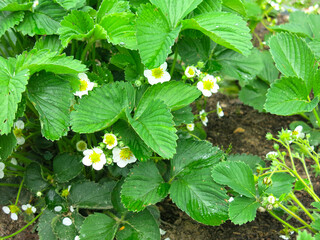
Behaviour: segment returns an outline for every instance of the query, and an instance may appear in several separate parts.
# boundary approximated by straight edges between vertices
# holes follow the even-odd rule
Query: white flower
[[[76,147],[77,151],[85,151],[87,149],[87,145],[85,141],[81,140],[76,143]]]
[[[97,148],[92,148],[94,149],[89,149],[84,151],[83,153],[85,156],[82,160],[83,164],[86,166],[92,166],[96,170],[101,170],[106,163],[106,159],[105,155],[101,149]]]
[[[108,133],[104,135],[103,139],[103,143],[107,145],[105,146],[109,149],[115,148],[114,147],[117,145],[118,141],[117,143],[117,138],[114,134]]]
[[[234,200],[234,198],[232,197],[230,197],[228,201],[229,202],[235,201]]]
[[[191,124],[187,124],[186,126],[189,131],[194,131],[195,124],[193,123],[189,123]]]
[[[187,78],[192,78],[196,76],[199,76],[200,72],[201,71],[196,68],[197,67],[192,66],[188,66],[185,71],[185,76],[186,74]]]
[[[200,115],[200,119],[205,127],[206,125],[207,127],[208,119],[209,118],[207,118],[205,110],[201,110],[199,114]]]
[[[55,206],[54,209],[55,212],[60,212],[62,210],[62,206]]]
[[[144,75],[148,80],[148,82],[152,85],[159,83],[161,83],[169,81],[171,78],[170,74],[166,71],[167,65],[167,64],[165,61],[160,67],[150,70],[146,70],[144,71]]]
[[[23,210],[29,215],[30,215],[36,212],[36,208],[33,206],[29,204],[25,204],[27,205],[22,205],[22,210]]]
[[[295,130],[291,132],[291,136],[294,138],[299,138],[303,139],[305,136],[306,135],[302,132],[303,128],[300,124],[299,126],[298,126],[294,129]]]
[[[0,178],[1,180],[4,176],[4,172],[5,164],[2,162],[0,162]]]
[[[310,7],[304,10],[304,12],[309,14],[314,12],[318,10],[319,6],[319,4],[315,4],[314,6],[310,6]]]
[[[39,4],[39,2],[40,1],[36,0],[33,2],[33,4],[32,8],[36,8]]]
[[[10,160],[11,164],[16,165],[18,165],[18,163],[16,159],[17,158],[13,158]]]
[[[116,147],[117,148],[114,148],[112,152],[113,154],[113,161],[121,168],[125,167],[127,164],[135,162],[137,160],[135,156],[133,154],[129,147],[120,148]]]
[[[77,236],[75,236],[74,240],[80,240],[80,238],[77,234]]]
[[[63,225],[68,226],[72,225],[72,220],[68,217],[63,218],[63,222],[62,220]]]
[[[266,158],[271,160],[278,157],[278,153],[274,151],[272,151],[266,154]]]
[[[24,122],[21,120],[19,120],[14,123],[14,127],[13,132],[16,138],[18,146],[19,145],[23,145],[25,142],[25,137],[24,139],[22,130],[24,129]]]
[[[166,233],[166,231],[160,228],[160,235],[165,235]]]
[[[85,73],[79,73],[78,76],[80,80],[80,89],[74,93],[74,95],[80,97],[80,98],[84,95],[88,95],[88,92],[92,90],[94,86],[94,83],[90,81]]]
[[[72,206],[70,206],[69,210],[70,208],[70,212],[74,212],[74,207]]]
[[[197,88],[201,91],[204,96],[209,97],[213,94],[211,93],[217,93],[219,88],[219,85],[218,85],[214,76],[207,74],[204,78],[197,83]]]
[[[224,115],[224,113],[218,101],[216,108],[217,106],[217,114],[219,118],[223,117]]]
[[[270,204],[274,204],[276,200],[274,196],[271,195],[267,198],[269,199],[267,199]]]
[[[10,206],[5,206],[1,209],[7,214],[10,214],[11,219],[15,221],[19,219],[18,218],[17,212],[21,211],[20,210],[16,205],[8,205]]]
[[[285,235],[279,235],[279,237],[285,240],[289,240],[291,238]]]
[[[39,191],[36,193],[37,197],[41,197],[42,196],[42,192]]]

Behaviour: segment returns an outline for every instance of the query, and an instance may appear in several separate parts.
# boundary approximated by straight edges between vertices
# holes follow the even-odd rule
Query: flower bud
[[[273,146],[275,150],[279,150],[279,145],[275,143]]]
[[[106,163],[109,165],[113,163],[113,159],[111,157],[107,157],[106,159]]]
[[[139,87],[143,84],[142,83],[140,80],[136,80],[135,82],[135,86],[138,87]]]
[[[268,140],[272,140],[273,136],[271,133],[267,133],[266,136],[267,141]]]
[[[204,62],[200,61],[199,61],[196,66],[196,67],[201,69],[202,68],[204,67]]]
[[[266,206],[267,210],[271,211],[273,209],[273,205],[271,204],[269,204]]]
[[[106,146],[106,143],[105,145],[102,141],[99,145],[99,148],[100,146],[103,150]]]
[[[268,186],[269,185],[273,182],[272,181],[269,177],[265,177],[263,180],[263,183]]]

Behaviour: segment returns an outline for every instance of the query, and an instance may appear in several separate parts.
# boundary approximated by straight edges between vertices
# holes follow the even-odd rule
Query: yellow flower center
[[[115,142],[115,140],[114,135],[113,137],[110,133],[109,135],[106,135],[104,139],[104,143],[110,146],[112,146]]]
[[[164,72],[159,66],[158,68],[156,68],[152,70],[152,76],[156,78],[161,78],[163,76]]]
[[[129,148],[123,148],[122,150],[121,148],[120,154],[120,158],[123,160],[129,160],[133,155],[133,154]]]
[[[11,213],[15,213],[19,212],[20,209],[15,205],[10,205],[9,208]]]
[[[211,90],[214,86],[214,82],[210,81],[211,80],[207,80],[203,82],[203,88],[206,90]]]
[[[200,118],[203,122],[204,121],[206,120],[206,116],[205,115],[201,115]]]
[[[100,162],[100,154],[95,152],[93,152],[89,157],[92,163],[96,163]]]
[[[188,74],[192,76],[196,73],[195,72],[194,69],[190,68],[189,67]]]
[[[69,190],[67,189],[63,189],[65,190],[62,190],[61,196],[63,197],[67,197],[69,194]]]
[[[29,215],[33,214],[32,208],[30,207],[28,208],[27,208],[25,212],[27,212],[25,213]]]
[[[292,134],[293,135],[298,135],[298,132],[297,131],[293,131]]]
[[[222,112],[222,108],[220,106],[218,109],[218,113],[221,113]]]
[[[80,91],[85,91],[87,89],[88,85],[87,81],[80,79]]]
[[[14,128],[13,132],[16,137],[16,138],[21,137],[23,137],[22,129],[16,128]]]

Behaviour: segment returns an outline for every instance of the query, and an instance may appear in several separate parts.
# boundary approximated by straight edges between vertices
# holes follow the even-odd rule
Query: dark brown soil
[[[219,119],[216,114],[209,115],[209,121],[207,129],[208,140],[214,145],[226,150],[231,143],[232,149],[230,154],[240,153],[253,154],[264,158],[267,153],[273,150],[273,143],[266,140],[265,136],[268,131],[275,135],[283,128],[288,128],[289,124],[299,117],[283,117],[259,112],[248,106],[243,105],[238,98],[231,98],[221,94],[216,94],[209,99],[206,111],[208,112],[216,109],[216,105],[218,100],[224,111],[225,116]],[[215,239],[220,240],[269,240],[280,239],[280,232],[283,228],[281,224],[267,213],[258,213],[256,219],[252,222],[240,226],[233,224],[229,221],[222,225],[216,227],[203,225],[193,220],[186,214],[180,210],[168,199],[167,199],[160,204],[161,217],[162,221],[161,228],[167,232],[162,238],[163,239],[168,237],[172,240],[191,240],[195,238],[199,240],[210,240]]]

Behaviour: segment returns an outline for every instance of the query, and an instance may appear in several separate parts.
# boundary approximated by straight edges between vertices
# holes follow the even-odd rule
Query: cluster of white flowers
[[[78,77],[80,80],[80,82],[79,91],[77,91],[73,94],[76,96],[80,97],[80,98],[84,95],[88,95],[88,92],[92,90],[94,86],[94,83],[90,81],[85,73],[80,73],[79,72]]]
[[[25,204],[27,205],[22,205],[21,209],[22,207],[22,211],[23,209],[26,213],[26,214],[30,215],[35,213],[36,212],[36,208],[33,206],[29,204]]]
[[[125,146],[123,147],[117,147],[118,143],[117,137],[114,134],[110,133],[106,133],[103,138],[103,141],[102,141],[104,145],[108,150],[112,150],[112,157],[107,159],[105,154],[103,150],[100,148],[86,149],[88,150],[83,151],[84,157],[82,160],[83,164],[87,166],[91,166],[96,170],[101,170],[106,163],[110,164],[113,162],[117,164],[118,166],[122,168],[126,166],[127,164],[135,162],[137,160],[130,148]]]
[[[19,207],[15,205],[10,205],[8,206],[3,206],[2,209],[4,213],[9,214],[10,214],[11,219],[15,221],[18,220],[18,214],[20,211]],[[34,214],[36,212],[36,208],[30,204],[26,204],[21,206],[22,210],[28,215]]]
[[[315,4],[314,6],[311,6],[305,9],[304,10],[305,13],[309,14],[313,13],[317,13],[319,9],[319,4]]]
[[[167,67],[167,63],[165,62],[159,67],[154,69],[148,70],[148,69],[144,71],[144,75],[148,80],[149,84],[153,85],[158,83],[162,83],[165,82],[170,81],[171,77],[169,73],[166,71]]]
[[[19,145],[23,145],[25,143],[25,139],[23,133],[24,126],[24,122],[21,120],[19,120],[14,123],[14,125],[13,132],[16,138],[18,146]]]

